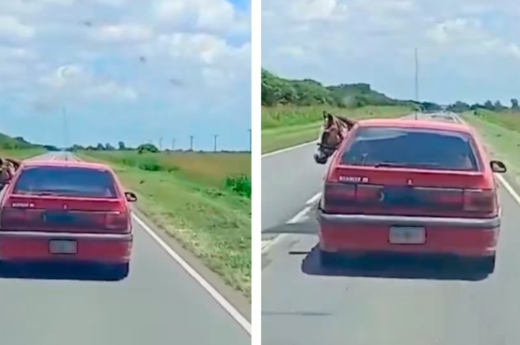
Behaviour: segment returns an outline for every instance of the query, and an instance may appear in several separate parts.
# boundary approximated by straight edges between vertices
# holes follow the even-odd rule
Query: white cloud
[[[298,2],[294,2],[291,9],[291,15],[294,20],[299,20],[303,21],[312,20],[331,20],[336,18],[340,18],[345,16],[347,9],[347,5],[339,0],[303,0]]]
[[[52,92],[56,91],[68,94],[72,94],[76,97],[80,97],[84,95],[88,97],[101,97],[130,100],[135,100],[138,96],[137,92],[129,86],[125,86],[110,80],[95,75],[82,66],[76,65],[68,65],[66,66],[61,66],[54,71],[44,76],[40,79],[40,83],[45,86],[50,87]],[[66,98],[68,96],[64,94]]]
[[[93,30],[91,37],[95,40],[103,41],[108,42],[129,42],[134,41],[134,42],[150,40],[153,36],[153,31],[151,28],[141,25],[129,24],[124,25],[104,25],[100,27]]]
[[[28,25],[21,22],[18,18],[11,16],[4,15],[0,15],[0,37],[13,38],[13,39],[20,38],[30,38],[34,36],[34,29]]]
[[[232,28],[236,19],[236,14],[232,5],[227,0],[160,0],[155,6],[154,10],[158,18],[163,21],[174,23],[195,23],[196,28],[204,30],[213,30],[220,31]]]
[[[249,127],[251,58],[250,39],[250,15],[246,9],[248,3],[235,6],[231,0],[180,0],[176,1],[156,0],[147,1],[111,0],[0,0],[0,92],[6,100],[9,94],[24,95],[25,102],[5,101],[2,106],[21,107],[28,117],[41,118],[42,112],[50,116],[64,105],[80,118],[82,113],[91,120],[91,133],[86,140],[110,140],[116,135],[123,138],[146,136],[182,136],[182,127],[197,121],[198,130],[204,130],[208,117],[213,116]],[[120,127],[113,114],[126,114],[129,118],[145,114],[147,120],[156,115],[154,128],[142,128],[142,120],[125,122],[129,129],[120,134],[107,134]],[[33,124],[28,121],[25,126],[30,131]],[[54,140],[49,131],[48,141]]]
[[[498,0],[493,2],[482,0],[352,0],[345,1],[334,0],[262,0],[262,65],[276,73],[292,78],[314,78],[326,83],[368,82],[376,88],[395,96],[413,97],[413,62],[414,48],[419,48],[421,77],[428,81],[424,93],[425,97],[451,99],[458,92],[477,95],[487,92],[495,94],[506,89],[509,94],[513,88],[510,80],[520,77],[517,72],[520,61],[520,39],[515,33],[520,30],[520,3],[513,0]],[[476,85],[494,86],[492,90],[480,87],[477,91]],[[444,86],[446,77],[450,79],[450,89]]]

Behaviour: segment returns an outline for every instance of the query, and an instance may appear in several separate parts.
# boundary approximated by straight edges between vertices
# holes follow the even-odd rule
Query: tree
[[[462,112],[468,111],[470,110],[470,106],[466,103],[459,101],[455,102],[457,103],[448,106],[447,109],[449,111],[461,113]]]
[[[96,149],[101,151],[104,150],[105,150],[105,148],[103,144],[102,143],[98,143],[97,147],[96,148]]]
[[[495,110],[501,111],[499,110],[504,110],[505,108],[498,99],[494,104],[494,106]]]
[[[120,141],[118,144],[119,148],[119,150],[126,150],[126,147],[124,142]]]
[[[155,145],[146,143],[148,144],[143,144],[138,147],[137,149],[139,154],[146,152],[156,153],[160,151],[159,150]]]
[[[518,100],[516,99],[511,99],[511,109],[516,110],[520,109]]]
[[[105,150],[111,150],[109,151],[114,150],[115,150],[115,147],[110,144],[111,143],[106,143],[105,148]]]
[[[484,105],[484,108],[488,110],[493,110],[495,109],[491,101],[489,100],[487,100]]]

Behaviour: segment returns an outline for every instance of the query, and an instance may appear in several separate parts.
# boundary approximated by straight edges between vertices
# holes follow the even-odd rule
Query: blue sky
[[[420,98],[445,104],[460,100],[468,102],[483,102],[488,99],[497,100],[509,105],[511,97],[520,99],[520,35],[520,3],[515,0],[354,0],[262,0],[262,66],[276,73],[289,78],[313,78],[327,84],[370,82],[374,88],[391,96],[404,99],[414,99],[414,47],[419,49]]]
[[[85,145],[108,142],[115,144],[121,140],[132,146],[152,140],[156,145],[162,137],[163,147],[170,146],[175,137],[177,148],[188,148],[190,135],[195,135],[195,149],[213,149],[213,134],[219,134],[219,146],[224,149],[248,149],[251,120],[251,83],[250,0],[0,0],[0,131],[9,135],[22,136],[31,141],[59,145],[64,145],[62,110],[66,112],[69,141]]]

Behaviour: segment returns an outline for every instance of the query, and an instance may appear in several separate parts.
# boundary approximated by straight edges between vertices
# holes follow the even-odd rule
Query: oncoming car
[[[484,148],[473,129],[463,124],[421,120],[374,119],[359,121],[349,133],[333,157],[326,176],[323,193],[318,210],[320,258],[323,264],[329,264],[339,257],[356,257],[382,253],[440,254],[463,258],[477,267],[490,273],[494,271],[496,251],[500,227],[500,208],[497,193],[498,186],[494,174],[507,171],[505,165],[498,161],[489,161]]]
[[[115,174],[109,167],[100,164],[66,161],[25,161],[22,165],[3,193],[0,205],[0,260],[9,263],[72,263],[99,264],[103,272],[113,278],[122,279],[128,275],[133,240],[131,216],[131,212],[128,202],[137,201],[135,194],[124,191]]]

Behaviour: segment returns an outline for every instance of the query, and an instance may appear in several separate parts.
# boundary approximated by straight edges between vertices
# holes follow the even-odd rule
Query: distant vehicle
[[[115,174],[108,166],[92,163],[65,161],[24,161],[7,187],[0,201],[0,260],[11,263],[42,263],[40,262],[98,264],[104,274],[116,279],[124,279],[128,274],[133,240],[131,214],[128,202],[136,201],[137,197],[133,193],[124,191]]]
[[[475,266],[490,273],[494,272],[496,251],[501,219],[496,180],[493,174],[507,171],[505,165],[499,161],[489,161],[484,149],[473,129],[463,124],[422,120],[373,119],[359,121],[349,133],[333,157],[326,176],[322,197],[318,211],[320,259],[324,265],[332,263],[339,257],[355,257],[381,253],[445,254],[467,259]]]

